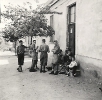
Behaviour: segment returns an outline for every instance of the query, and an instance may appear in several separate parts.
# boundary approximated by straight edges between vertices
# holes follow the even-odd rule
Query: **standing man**
[[[27,47],[23,45],[23,41],[21,39],[19,42],[19,47],[18,45],[17,50],[18,62],[19,67],[16,69],[20,72],[22,72],[22,66],[24,63],[24,58],[25,48],[27,48]]]
[[[51,73],[48,74],[51,74],[58,75],[58,65],[59,61],[58,63],[59,57],[60,56],[58,56],[61,50],[60,51],[60,47],[57,40],[55,40],[54,43],[55,46],[54,47],[52,50],[53,54],[52,63],[52,69]],[[56,66],[57,68],[57,70],[55,72],[54,69]]]
[[[48,44],[47,46],[45,42],[47,41],[44,39],[42,39],[42,45],[40,45],[39,52],[41,52],[40,57],[41,68],[40,69],[40,74],[42,72],[46,72],[45,69],[46,64],[47,65],[48,58],[48,54],[46,54],[50,52]]]
[[[37,67],[38,58],[38,54],[37,49],[38,51],[38,46],[36,46],[36,40],[33,40],[33,43],[30,47],[31,52],[32,56],[32,63],[30,71],[33,71],[36,66],[36,69],[40,69]]]

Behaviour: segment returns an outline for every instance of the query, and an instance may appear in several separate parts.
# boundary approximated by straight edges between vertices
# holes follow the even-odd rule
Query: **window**
[[[70,23],[75,23],[76,21],[76,5],[75,4],[69,7],[69,23],[72,24]]]
[[[50,18],[50,25],[53,29],[53,15],[51,15]]]
[[[67,16],[67,32],[68,30],[67,35],[67,39],[66,37],[67,43],[67,47],[70,47],[72,51],[73,55],[75,55],[75,40],[76,42],[75,38],[76,39],[75,35],[77,34],[75,34],[76,30],[75,32],[76,26],[76,3],[74,3],[68,6],[68,10],[67,13],[68,11]]]
[[[53,29],[54,26],[53,25],[53,15],[51,15],[50,18],[50,25]],[[50,37],[50,42],[53,42],[54,40],[54,36]]]

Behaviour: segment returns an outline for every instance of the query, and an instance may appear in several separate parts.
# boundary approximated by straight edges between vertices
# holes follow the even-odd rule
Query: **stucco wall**
[[[78,8],[77,9],[76,31],[76,37],[77,41],[76,42],[76,55],[77,59],[80,63],[80,65],[84,71],[84,75],[88,75],[89,77],[89,73],[93,76],[98,78],[102,77],[102,72],[101,74],[102,68],[102,39],[101,41],[102,33],[102,19],[101,15],[102,17],[102,12],[100,8],[102,8],[101,5],[102,5],[102,1],[100,0],[96,1],[96,0],[95,1],[91,0],[87,1],[88,0],[79,0],[77,3]]]
[[[76,30],[77,37],[76,37],[77,39],[76,44],[77,48],[76,50],[78,55],[86,56],[98,59],[101,59],[102,61],[102,39],[101,41],[102,33],[102,10],[99,8],[102,8],[102,0],[97,0],[99,1],[95,0],[96,1],[90,0],[80,0],[77,4],[78,8],[77,9]]]

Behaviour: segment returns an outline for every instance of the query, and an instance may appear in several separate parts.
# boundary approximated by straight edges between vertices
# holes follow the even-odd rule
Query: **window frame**
[[[54,27],[54,15],[51,15],[50,18],[50,25],[53,29]],[[54,35],[50,37],[50,42],[53,42],[54,40]]]
[[[68,14],[69,12],[69,24],[74,23],[76,23],[76,3],[73,4],[68,7],[69,9]],[[74,14],[74,20],[75,21],[71,22],[71,14],[72,16]],[[74,13],[72,15],[71,12],[71,8],[73,8],[74,6]]]

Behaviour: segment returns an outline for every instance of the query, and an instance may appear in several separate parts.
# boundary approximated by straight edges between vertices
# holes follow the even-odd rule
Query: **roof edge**
[[[56,4],[56,3],[60,1],[61,0],[58,0],[54,2],[50,5],[50,8]]]

